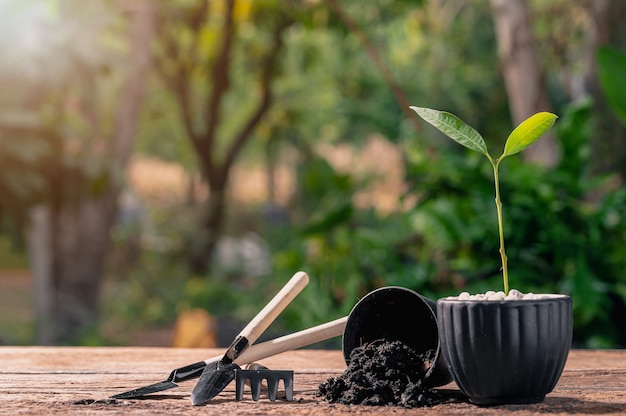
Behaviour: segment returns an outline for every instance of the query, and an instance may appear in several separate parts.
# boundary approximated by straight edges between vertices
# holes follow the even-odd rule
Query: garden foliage
[[[347,313],[357,298],[373,288],[385,285],[406,286],[434,299],[461,291],[484,292],[500,285],[501,276],[493,194],[492,173],[479,154],[469,154],[461,149],[448,148],[435,158],[426,158],[415,150],[407,151],[408,179],[412,185],[408,195],[415,197],[417,202],[410,210],[383,218],[372,211],[354,211],[337,221],[334,211],[327,211],[327,222],[317,220],[314,231],[295,236],[295,242],[276,254],[277,268],[287,270],[303,264],[320,280],[307,310],[313,321]],[[507,208],[504,216],[508,253],[511,263],[509,277],[512,287],[535,293],[568,293],[574,302],[575,327],[574,342],[576,346],[607,347],[626,344],[626,332],[622,324],[626,318],[626,279],[622,272],[626,266],[626,190],[615,186],[615,177],[591,176],[587,165],[590,139],[592,135],[589,102],[568,108],[555,127],[563,155],[561,163],[553,169],[546,169],[514,158],[501,167],[502,202]],[[333,192],[332,186],[325,192]]]

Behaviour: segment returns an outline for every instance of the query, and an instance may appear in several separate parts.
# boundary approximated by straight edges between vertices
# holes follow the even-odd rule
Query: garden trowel
[[[239,365],[247,364],[288,351],[300,348],[342,335],[347,321],[347,316],[327,323],[261,343],[253,345],[241,354],[235,361]],[[178,387],[178,382],[199,378],[205,367],[222,359],[223,354],[214,357],[178,368],[172,371],[167,379],[163,381],[115,395],[110,398],[125,399],[137,398]]]
[[[254,343],[265,330],[304,287],[308,282],[308,275],[303,272],[297,272],[289,281],[234,339],[224,355],[219,361],[207,364],[191,394],[191,400],[194,405],[202,404],[219,394],[235,377],[235,370],[240,368],[235,361],[250,345]]]
[[[287,351],[299,348],[342,335],[348,317],[344,317],[327,323],[252,346],[241,353],[234,361],[240,365],[246,364]],[[142,397],[155,393],[178,387],[176,383],[200,377],[207,365],[220,361],[224,355],[221,355],[174,369],[166,380],[112,396],[112,398],[123,399]]]

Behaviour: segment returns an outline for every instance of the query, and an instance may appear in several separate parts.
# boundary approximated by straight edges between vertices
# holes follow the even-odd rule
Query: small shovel
[[[297,272],[289,281],[237,336],[233,341],[220,361],[207,364],[202,373],[198,382],[192,391],[191,400],[193,405],[200,405],[211,399],[221,392],[235,377],[235,371],[238,367],[235,361],[245,349],[255,342],[258,338],[293,299],[308,283],[308,275],[303,272]]]

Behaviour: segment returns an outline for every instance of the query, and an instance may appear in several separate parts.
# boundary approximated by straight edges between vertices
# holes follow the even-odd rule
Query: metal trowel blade
[[[200,377],[201,374],[206,366],[206,361],[199,361],[173,370],[166,380],[156,383],[111,396],[114,399],[127,399],[141,397],[154,393],[178,387],[177,381],[178,382]]]
[[[203,404],[215,397],[234,379],[236,375],[235,370],[241,368],[235,363],[226,363],[219,361],[207,365],[201,375],[191,394],[191,401],[194,406]]]
[[[148,395],[154,393],[178,387],[178,384],[168,380],[164,381],[125,392],[111,396],[111,398],[116,399],[125,399],[136,398]]]

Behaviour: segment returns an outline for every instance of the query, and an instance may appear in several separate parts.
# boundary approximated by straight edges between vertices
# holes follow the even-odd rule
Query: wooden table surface
[[[345,368],[341,351],[307,350],[290,351],[259,362],[272,369],[294,369],[294,402],[279,400],[271,403],[265,394],[255,403],[247,389],[242,401],[235,401],[235,383],[231,383],[223,392],[204,406],[192,407],[189,397],[196,380],[181,382],[179,387],[142,399],[108,400],[111,395],[166,379],[172,369],[223,353],[220,349],[190,349],[125,347],[0,347],[1,378],[0,383],[0,414],[25,415],[52,414],[123,415],[188,414],[213,415],[239,414],[305,415],[418,414],[432,415],[463,414],[495,414],[509,413],[518,416],[533,414],[626,414],[626,350],[572,350],[562,376],[554,391],[548,395],[543,403],[531,405],[512,405],[483,408],[459,401],[426,408],[407,409],[395,407],[348,406],[328,403],[314,396],[318,385],[330,377],[340,375]],[[441,389],[456,390],[456,386],[452,383]]]

